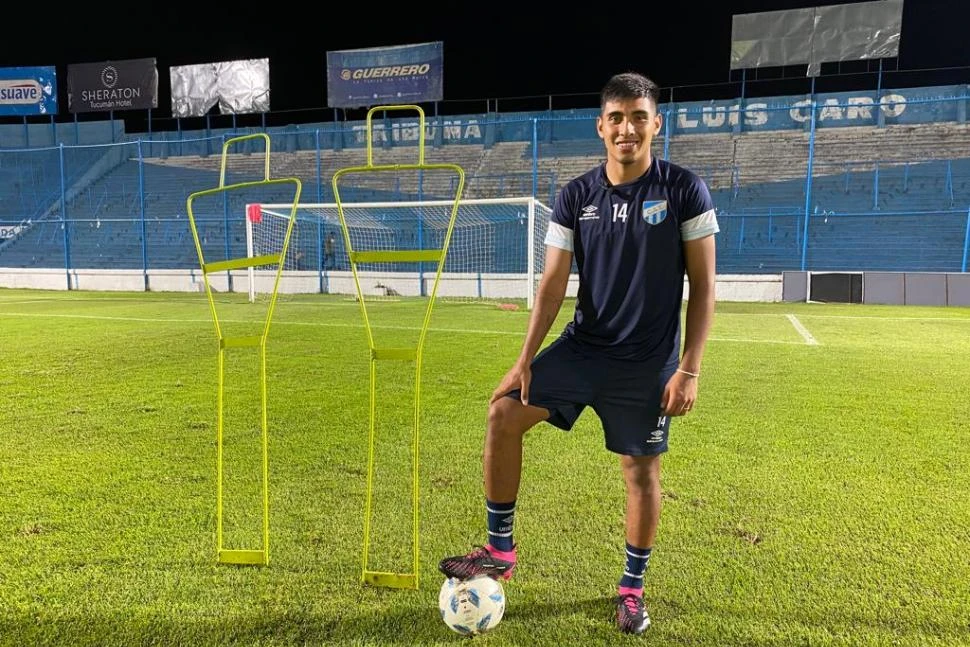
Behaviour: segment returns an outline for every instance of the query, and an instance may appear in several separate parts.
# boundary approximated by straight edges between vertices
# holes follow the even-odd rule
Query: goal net
[[[519,301],[531,309],[544,262],[544,239],[552,209],[532,197],[461,200],[437,293],[437,298],[464,301]],[[356,291],[336,203],[300,204],[280,284],[279,293],[321,293],[355,295]],[[448,200],[341,203],[352,250],[393,251],[441,248],[454,203]],[[437,263],[362,263],[357,264],[362,293],[368,298],[390,298],[427,297],[432,289]],[[247,248],[253,257],[280,247],[292,204],[261,204],[257,221],[247,218]],[[272,290],[272,273],[254,267],[250,274],[250,300],[254,301]]]

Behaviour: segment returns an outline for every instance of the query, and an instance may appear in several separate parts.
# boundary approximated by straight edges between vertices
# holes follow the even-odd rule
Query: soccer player
[[[703,354],[714,313],[716,216],[708,188],[695,173],[651,155],[651,143],[663,125],[658,110],[658,86],[638,73],[622,73],[611,78],[601,92],[601,110],[595,124],[605,146],[606,162],[567,183],[557,198],[545,242],[547,249],[544,271],[519,357],[491,395],[484,452],[484,471],[488,543],[466,554],[442,559],[438,568],[447,576],[463,579],[482,574],[509,580],[517,563],[513,527],[521,470],[524,433],[543,420],[568,431],[586,406],[593,408],[603,425],[606,449],[618,454],[626,489],[625,555],[616,597],[617,624],[622,632],[642,633],[651,623],[643,601],[644,576],[653,548],[661,510],[660,457],[667,449],[671,418],[689,413],[696,401]],[[562,305],[574,256],[580,279],[574,317],[557,339],[536,356]],[[685,271],[689,284],[683,354],[679,338]]]

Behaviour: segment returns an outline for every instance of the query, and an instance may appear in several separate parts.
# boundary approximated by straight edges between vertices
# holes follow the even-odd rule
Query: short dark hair
[[[626,72],[614,75],[606,84],[601,91],[601,109],[610,101],[616,101],[643,98],[649,98],[653,102],[655,109],[659,104],[659,88],[655,82],[641,74],[633,72]]]

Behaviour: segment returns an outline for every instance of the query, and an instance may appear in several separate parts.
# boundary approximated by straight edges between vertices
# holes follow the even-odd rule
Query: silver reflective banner
[[[887,58],[897,56],[900,43],[903,0],[881,0],[856,4],[819,7],[813,47],[814,56],[810,64],[817,65],[826,62]]]
[[[804,64],[809,61],[816,8],[803,9],[745,14],[733,16],[731,55],[731,69],[739,69]]]
[[[877,0],[868,2],[792,10],[733,15],[731,57],[731,70],[740,69],[807,64],[809,77],[819,75],[821,63],[854,60],[878,59],[897,56],[901,33],[903,0]]]
[[[176,117],[204,116],[217,103],[222,114],[264,113],[270,111],[269,59],[244,60],[170,67],[172,114]]]

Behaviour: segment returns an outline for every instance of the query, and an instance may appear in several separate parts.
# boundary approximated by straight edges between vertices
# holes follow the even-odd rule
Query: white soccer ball
[[[482,575],[466,580],[460,580],[448,577],[442,585],[439,595],[439,608],[442,619],[449,628],[457,633],[468,636],[480,634],[493,629],[503,618],[505,607],[505,592],[500,582],[487,576]]]

